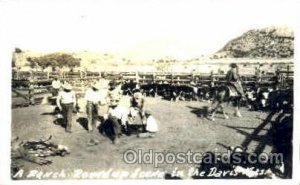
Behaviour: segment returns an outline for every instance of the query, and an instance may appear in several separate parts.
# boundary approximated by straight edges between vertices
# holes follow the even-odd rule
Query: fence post
[[[135,74],[135,79],[138,84],[139,82],[139,75],[137,71]]]
[[[289,80],[290,76],[290,65],[288,63],[287,68],[287,73],[285,83],[284,85],[286,86],[286,80]]]
[[[153,83],[155,83],[155,72],[153,72],[152,77]]]
[[[190,84],[192,82],[194,82],[194,74],[192,71],[191,78]]]

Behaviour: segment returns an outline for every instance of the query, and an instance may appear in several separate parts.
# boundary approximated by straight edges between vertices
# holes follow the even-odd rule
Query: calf
[[[274,111],[283,110],[289,111],[292,108],[293,104],[293,89],[275,90],[270,87],[266,88],[258,88],[257,91],[250,91],[245,93],[249,103],[250,103],[251,107],[250,108],[254,110],[270,110]]]
[[[181,85],[177,85],[175,84],[171,86],[170,87],[170,94],[171,100],[177,101],[178,100],[198,100],[198,95],[197,97],[198,91],[198,87],[190,85],[184,85],[186,84]]]
[[[197,93],[198,99],[203,100],[208,100],[212,98],[213,96],[214,91],[214,87],[210,87],[207,85],[203,85],[199,87],[198,86],[198,90]]]

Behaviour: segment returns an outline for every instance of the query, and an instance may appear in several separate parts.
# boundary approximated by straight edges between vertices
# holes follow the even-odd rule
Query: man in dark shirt
[[[226,78],[227,84],[231,87],[233,87],[242,98],[245,98],[244,90],[243,89],[239,75],[238,70],[238,68],[236,64],[235,63],[231,63],[233,64],[230,64],[231,69],[227,72]]]

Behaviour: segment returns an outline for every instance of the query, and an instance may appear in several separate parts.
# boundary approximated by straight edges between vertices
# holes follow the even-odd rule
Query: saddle
[[[234,86],[230,85],[225,86],[228,88],[229,93],[229,97],[238,97],[239,95],[239,94]]]

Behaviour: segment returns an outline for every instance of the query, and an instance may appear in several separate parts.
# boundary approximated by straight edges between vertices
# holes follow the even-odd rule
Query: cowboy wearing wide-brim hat
[[[87,89],[85,94],[85,98],[87,102],[86,107],[87,116],[88,120],[88,131],[92,131],[95,130],[96,126],[96,123],[98,116],[100,105],[106,104],[105,103],[105,96],[100,92],[101,86],[99,82],[94,82],[96,83],[92,83],[90,88]]]
[[[241,97],[243,98],[245,97],[243,88],[241,82],[240,77],[238,71],[238,67],[236,63],[231,63],[230,66],[230,68],[228,72],[227,71],[226,79],[229,86],[234,88]]]
[[[57,96],[60,89],[62,85],[61,84],[60,80],[56,77],[55,77],[51,84],[52,88],[52,96],[55,97]]]
[[[67,83],[66,83],[62,85],[63,90],[61,91],[60,91],[57,97],[57,105],[58,107],[62,112],[64,120],[64,122],[66,125],[66,132],[67,132],[71,133],[72,123],[72,114],[73,110],[76,106],[76,97],[75,93],[72,89],[72,88],[71,84]]]

